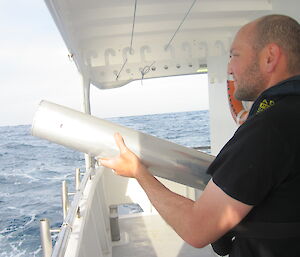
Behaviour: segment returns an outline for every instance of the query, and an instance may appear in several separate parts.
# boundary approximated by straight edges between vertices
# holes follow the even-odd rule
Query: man
[[[300,194],[300,138],[298,134],[300,130],[300,25],[290,17],[279,15],[269,15],[256,20],[242,27],[235,37],[230,50],[231,56],[227,71],[233,75],[235,83],[235,97],[240,100],[255,100],[247,120],[236,132],[232,139],[226,144],[208,170],[212,178],[198,200],[194,202],[170,191],[152,176],[136,155],[127,148],[119,134],[114,135],[121,154],[116,158],[99,160],[101,164],[115,170],[118,175],[136,178],[157,210],[166,221],[184,240],[195,247],[203,247],[216,241],[230,231],[229,242],[233,244],[227,249],[231,257],[246,257],[251,256],[260,257],[293,257],[300,256],[300,206],[298,198]]]

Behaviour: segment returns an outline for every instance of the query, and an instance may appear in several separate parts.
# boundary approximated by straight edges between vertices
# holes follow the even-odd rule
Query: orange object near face
[[[233,118],[238,125],[240,125],[244,123],[248,116],[249,112],[244,108],[243,103],[235,98],[234,95],[235,88],[234,87],[234,81],[229,79],[227,81],[227,87],[228,99],[231,113]]]

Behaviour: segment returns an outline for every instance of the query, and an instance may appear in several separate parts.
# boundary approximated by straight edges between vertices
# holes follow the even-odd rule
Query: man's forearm
[[[142,167],[138,174],[137,180],[142,187],[146,193],[149,199],[153,205],[168,224],[186,241],[191,244],[195,246],[200,246],[196,243],[192,234],[194,229],[198,229],[193,226],[193,224],[192,215],[194,204],[195,202],[189,199],[175,193],[171,191],[167,188],[150,173],[146,168]]]
[[[170,191],[151,174],[136,155],[127,148],[121,135],[116,132],[115,139],[121,154],[113,158],[103,158],[98,161],[104,166],[113,169],[118,175],[128,177],[136,178],[145,191],[153,205],[170,226],[188,243],[196,247],[202,247],[214,241],[240,222],[247,214],[251,210],[252,206],[247,205],[232,198],[225,193],[212,181],[209,182],[199,199],[195,202],[189,199]]]

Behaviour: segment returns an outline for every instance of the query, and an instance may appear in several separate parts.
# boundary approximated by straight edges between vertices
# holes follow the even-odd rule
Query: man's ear
[[[263,54],[262,59],[263,57],[262,63],[263,67],[265,70],[265,71],[269,73],[274,71],[279,62],[280,58],[282,53],[280,48],[277,44],[273,43],[269,43],[263,50]]]

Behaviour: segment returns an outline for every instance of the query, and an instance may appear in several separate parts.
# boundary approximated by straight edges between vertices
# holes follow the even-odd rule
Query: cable
[[[136,10],[137,4],[137,0],[135,0],[134,12],[133,19],[132,29],[131,36],[130,48],[129,53],[132,54],[133,54],[132,46],[133,42],[134,29],[135,25]],[[116,80],[118,80],[118,79],[120,75],[120,74],[124,68],[126,64],[128,59],[126,57],[126,59],[123,64],[120,70],[116,76]]]
[[[194,0],[188,11],[185,15],[180,24],[173,35],[169,42],[165,48],[165,50],[167,50],[171,43],[173,39],[177,33],[187,17],[193,7],[197,0]]]
[[[131,38],[130,47],[130,54],[132,54],[132,50],[133,38],[135,23],[136,11],[137,4],[137,0],[135,0],[134,13],[132,28]]]

